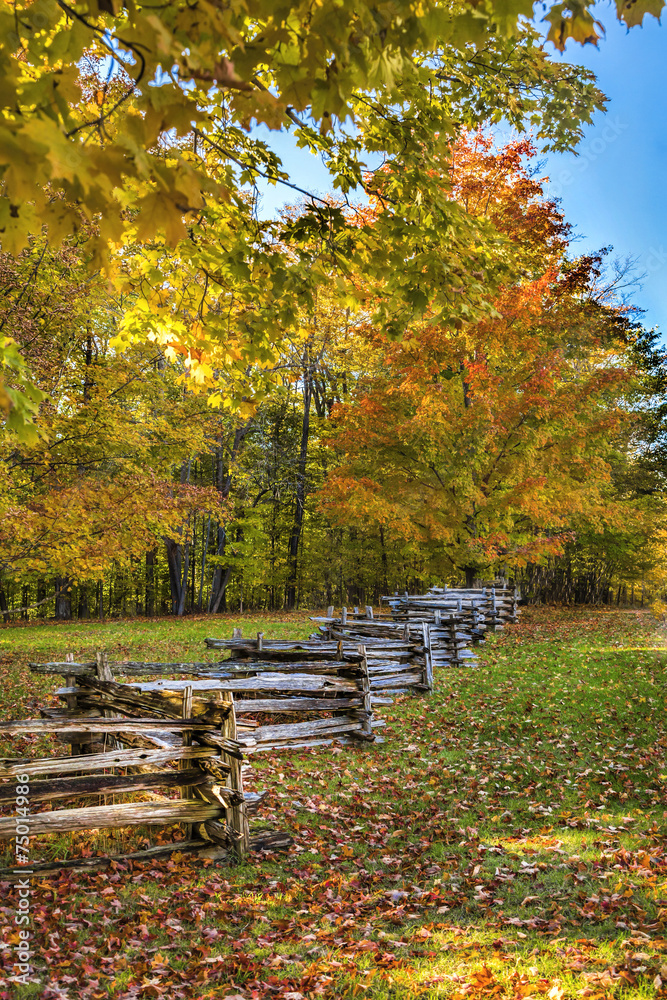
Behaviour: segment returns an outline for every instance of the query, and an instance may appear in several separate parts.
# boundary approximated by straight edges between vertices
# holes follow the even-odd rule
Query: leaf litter
[[[267,854],[232,867],[175,853],[166,861],[117,865],[97,874],[64,873],[33,881],[31,903],[35,983],[23,988],[9,982],[18,939],[12,886],[0,885],[5,980],[0,979],[0,997],[127,998],[162,997],[224,1000],[433,997],[506,1000],[667,996],[666,718],[665,639],[647,613],[585,609],[526,609],[521,622],[497,635],[485,647],[478,670],[440,672],[432,698],[404,697],[384,709],[386,742],[378,746],[285,752],[251,760],[248,786],[271,790],[260,820],[294,835],[294,845],[286,855]],[[192,649],[192,629],[170,632],[167,655],[186,656]],[[34,682],[23,666],[22,687],[10,686],[12,711],[35,694]],[[108,842],[64,840],[71,854],[108,850]],[[22,629],[26,660],[31,657],[29,629]],[[48,843],[34,840],[33,857]],[[302,621],[291,627],[300,636],[307,626]]]

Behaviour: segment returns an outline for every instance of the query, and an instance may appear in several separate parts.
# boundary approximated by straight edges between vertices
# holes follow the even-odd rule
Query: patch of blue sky
[[[595,11],[607,30],[598,47],[569,45],[563,57],[592,69],[608,99],[607,112],[598,114],[587,128],[576,154],[548,154],[543,171],[550,176],[547,192],[560,199],[565,216],[573,225],[578,236],[576,247],[581,253],[612,244],[615,256],[634,259],[642,287],[633,296],[634,304],[646,310],[643,320],[646,326],[657,326],[667,335],[667,202],[665,194],[667,159],[667,64],[665,48],[665,30],[654,17],[645,17],[643,27],[626,30],[616,21],[611,5],[600,5]]]
[[[576,238],[575,250],[582,253],[612,245],[614,257],[634,259],[641,286],[633,296],[633,303],[645,310],[644,323],[667,331],[667,201],[664,196],[667,156],[667,65],[664,30],[656,19],[646,16],[644,26],[628,31],[617,22],[612,5],[600,5],[596,13],[607,29],[598,47],[569,44],[562,58],[593,70],[608,101],[606,113],[597,113],[592,124],[586,127],[577,154],[545,154],[541,173],[550,176],[546,192],[560,199],[566,219],[573,225]],[[333,193],[331,177],[320,156],[297,147],[293,134],[260,128],[254,133],[265,140],[282,161],[293,182],[316,196]],[[259,180],[260,215],[273,217],[285,203],[296,203],[301,197],[280,184],[275,185]],[[349,193],[351,200],[364,200],[362,191]]]

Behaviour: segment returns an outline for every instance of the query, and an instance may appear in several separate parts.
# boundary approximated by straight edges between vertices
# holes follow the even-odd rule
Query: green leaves
[[[83,0],[71,7],[51,0],[18,0],[11,12],[0,10],[0,243],[4,252],[19,255],[43,226],[52,245],[86,232],[88,265],[111,276],[118,289],[155,301],[139,260],[144,252],[167,259],[159,295],[162,308],[181,311],[175,322],[188,331],[195,317],[203,330],[198,340],[223,351],[230,329],[219,318],[233,299],[234,341],[252,357],[269,358],[298,313],[298,296],[309,296],[326,275],[325,259],[347,273],[363,269],[381,291],[378,319],[398,333],[429,306],[454,322],[468,320],[483,311],[480,285],[464,279],[461,261],[471,240],[486,272],[502,273],[502,256],[446,197],[442,152],[461,129],[505,121],[519,130],[531,128],[546,148],[571,149],[603,100],[590,73],[548,60],[529,0],[477,0],[450,6],[435,0],[322,0],[318,3],[256,0],[229,6],[181,0],[155,7],[105,0]],[[340,208],[309,209],[301,221],[283,228],[279,247],[274,224],[258,222],[254,186],[260,178],[294,187],[272,144],[271,133],[294,126],[298,144],[322,155],[334,188],[347,200],[359,196],[381,200],[384,216],[375,238]],[[549,36],[561,50],[568,40],[595,41],[601,29],[584,0],[548,8]],[[641,23],[644,13],[660,14],[660,0],[635,0],[617,9],[626,24]],[[307,240],[319,240],[318,267],[304,265],[302,248]],[[260,294],[246,275],[262,275]]]
[[[41,402],[47,397],[32,382],[30,373],[24,360],[19,353],[18,348],[14,340],[3,335],[0,339],[0,411],[4,416],[5,430],[10,432],[21,440],[35,444],[40,435],[33,421]]]

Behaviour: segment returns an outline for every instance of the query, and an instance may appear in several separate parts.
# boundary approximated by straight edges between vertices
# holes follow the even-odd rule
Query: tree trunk
[[[82,583],[79,588],[77,617],[80,619],[89,619],[89,614],[88,589],[88,584]]]
[[[202,608],[205,573],[208,547],[210,532],[211,516],[209,512],[205,533],[204,530],[204,524],[202,518],[202,557],[200,583],[197,604],[197,610],[201,612]]]
[[[388,563],[386,545],[385,546],[384,528],[381,524],[379,530],[379,535],[381,546],[382,578],[383,576],[382,585],[385,596],[388,593],[389,588],[388,579]]]
[[[93,339],[90,325],[89,323],[87,329],[86,344],[83,395],[83,399],[85,403],[89,402],[91,390],[94,384],[92,378],[91,371],[91,367],[93,363]]]
[[[188,537],[184,548],[183,569],[177,611],[177,616],[183,616],[185,608],[185,604],[187,595],[187,589],[190,555],[190,542]]]
[[[209,606],[209,612],[214,614],[218,612],[221,603],[225,595],[227,586],[233,569],[229,566],[225,568],[224,573],[220,582],[215,602]]]
[[[157,547],[146,552],[145,557],[145,613],[147,617],[152,617],[155,613],[155,587],[156,583]]]
[[[217,462],[216,486],[223,499],[227,499],[230,495],[233,480],[231,468],[252,425],[251,419],[236,429],[229,459],[229,466],[225,473],[222,457],[221,450],[218,451]],[[232,572],[231,567],[225,567],[218,561],[213,577],[208,608],[209,613],[217,613],[224,596]],[[224,555],[226,543],[226,526],[219,522],[218,526],[216,554],[220,560]]]
[[[164,538],[165,542],[171,594],[172,613],[179,616],[183,616],[187,589],[189,561],[189,540],[182,551],[181,544],[170,538]]]
[[[61,578],[59,577],[55,579],[55,588],[56,592],[55,603],[55,618],[63,620],[71,620],[71,584],[69,578]]]
[[[181,539],[185,537],[186,541],[184,547],[181,541],[163,536],[165,542],[170,584],[171,595],[172,613],[179,616],[183,616],[187,591],[189,563],[190,540],[189,536],[190,518],[188,517],[187,525],[177,529]],[[183,462],[181,469],[180,480],[181,485],[190,482],[191,460]]]
[[[305,509],[306,481],[306,471],[308,451],[310,411],[312,392],[312,378],[309,366],[308,352],[306,352],[306,363],[304,372],[302,429],[300,451],[297,472],[295,514],[289,539],[288,554],[289,571],[286,592],[286,606],[288,610],[294,609],[296,605],[297,582],[298,572],[298,554]]]
[[[10,616],[5,592],[4,588],[0,587],[0,610],[2,613],[4,622],[8,624],[11,620],[11,616]]]
[[[45,617],[47,613],[46,599],[47,595],[47,586],[46,581],[42,578],[40,578],[37,583],[37,595],[36,599],[38,604],[37,614],[41,617]]]

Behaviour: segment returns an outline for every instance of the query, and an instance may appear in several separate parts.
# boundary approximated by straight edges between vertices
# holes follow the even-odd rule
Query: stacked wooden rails
[[[412,644],[412,655],[409,660],[413,667],[424,671],[423,684],[414,686],[432,690],[432,670],[436,667],[476,666],[477,657],[471,646],[475,643],[483,643],[487,630],[495,631],[518,619],[518,592],[493,588],[467,589],[453,589],[433,587],[424,595],[395,594],[381,599],[390,610],[376,614],[371,607],[349,609],[344,607],[339,617],[334,616],[334,607],[329,608],[326,616],[312,619],[319,623],[320,637],[326,640],[339,639],[350,641],[390,641],[399,636]]]
[[[420,690],[433,691],[433,669],[440,666],[474,666],[477,658],[470,648],[473,638],[471,632],[460,626],[458,616],[436,617],[432,624],[426,620],[428,616],[402,616],[400,622],[393,613],[375,614],[371,607],[366,607],[362,613],[357,607],[351,611],[344,606],[340,616],[334,616],[334,608],[329,608],[326,616],[313,618],[319,625],[320,637],[325,641],[335,638],[342,638],[351,641],[375,642],[380,643],[395,642],[400,638],[411,646],[411,653],[405,668],[421,673],[420,679],[401,686],[405,690]]]
[[[517,622],[520,596],[517,589],[487,587],[481,588],[449,588],[431,587],[425,595],[397,594],[382,598],[382,602],[388,604],[395,620],[418,619],[433,622],[445,616],[458,616],[459,623],[465,630],[469,629],[479,642],[487,630],[495,631],[502,628],[507,622]]]
[[[194,717],[199,717],[208,698],[222,691],[231,692],[235,701],[238,740],[246,754],[292,747],[321,746],[335,741],[374,740],[373,729],[384,724],[372,717],[373,689],[378,685],[375,676],[371,679],[364,647],[353,643],[344,651],[335,644],[327,651],[318,644],[306,651],[297,643],[285,644],[293,649],[277,652],[260,633],[256,639],[206,640],[210,648],[236,649],[239,656],[219,662],[175,663],[115,662],[110,665],[116,675],[127,677],[125,703],[133,692],[142,697],[157,696],[177,705],[185,688],[192,691]],[[91,676],[94,663],[69,665],[80,680]],[[40,672],[62,671],[62,664],[32,664],[31,669]],[[258,723],[257,716],[280,715],[275,723]]]
[[[248,752],[293,747],[322,746],[336,740],[345,743],[357,740],[373,741],[377,738],[373,730],[385,724],[373,717],[373,705],[381,703],[377,696],[379,671],[364,644],[335,642],[327,645],[313,641],[270,640],[259,633],[256,639],[244,638],[236,630],[233,639],[208,638],[204,640],[209,648],[229,652],[232,656],[219,662],[215,673],[235,693],[244,695],[236,703],[241,726],[248,716],[267,712],[291,715],[305,713],[321,717],[261,726],[240,737]],[[397,664],[387,660],[384,670],[398,668]]]
[[[0,723],[0,735],[15,736],[54,734],[71,745],[70,755],[40,759],[30,758],[0,760],[0,805],[15,804],[17,778],[29,789],[25,795],[31,811],[0,819],[0,840],[10,839],[27,826],[27,836],[137,826],[167,826],[185,822],[188,832],[185,839],[116,858],[124,860],[141,860],[178,850],[199,852],[209,857],[242,856],[250,849],[282,845],[291,839],[283,835],[250,837],[248,815],[258,807],[262,795],[245,796],[242,775],[242,741],[238,738],[233,697],[224,689],[199,705],[195,716],[191,684],[177,694],[152,692],[146,695],[114,680],[106,658],[99,653],[95,664],[56,663],[32,666],[37,672],[66,675],[66,686],[58,692],[67,707],[42,710],[42,718]],[[134,795],[138,792],[151,794],[153,801],[125,801],[102,805],[100,797]],[[69,799],[76,807],[35,812],[35,807]],[[76,860],[68,867],[95,867],[111,859]],[[168,798],[159,791],[180,789],[180,799]],[[99,804],[80,806],[79,802],[93,796]],[[51,870],[55,865],[31,865],[34,870]]]
[[[333,669],[333,664],[352,666],[355,662],[360,665],[363,675],[368,677],[372,705],[391,703],[385,696],[407,689],[432,690],[432,674],[428,652],[428,630],[423,629],[412,635],[401,629],[386,637],[368,633],[360,634],[351,638],[342,630],[326,629],[325,637],[318,633],[305,640],[271,640],[260,636],[257,641],[236,636],[230,640],[218,639],[205,639],[210,648],[230,651],[234,660],[224,660],[219,667],[226,670],[231,662],[239,665],[245,662],[247,668],[251,666],[258,671],[291,671],[300,669],[299,662],[313,672]],[[328,621],[314,617],[314,621]],[[384,723],[374,722],[374,727]]]

